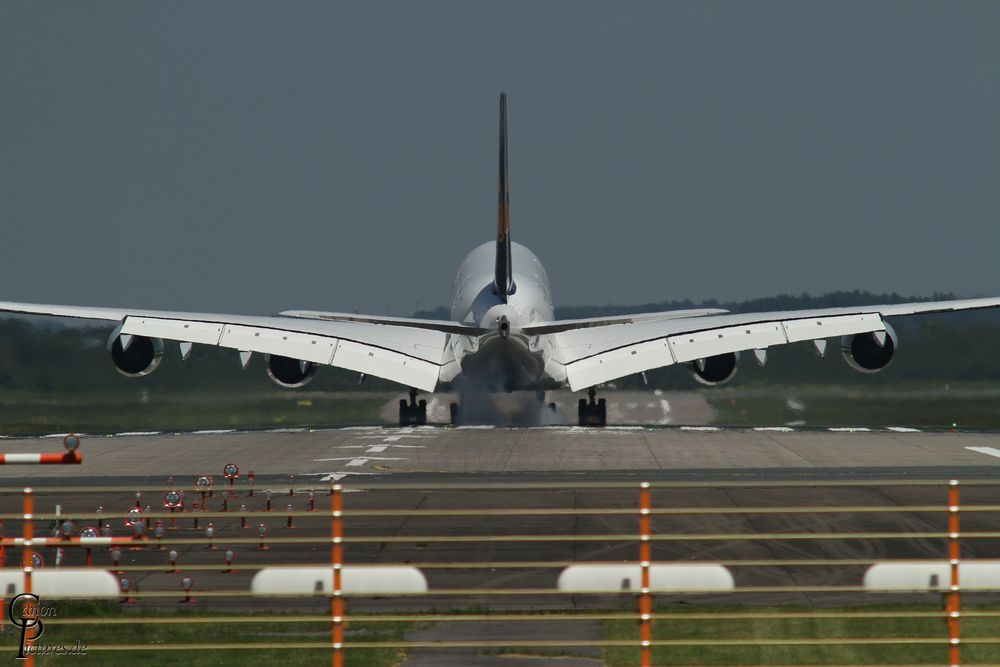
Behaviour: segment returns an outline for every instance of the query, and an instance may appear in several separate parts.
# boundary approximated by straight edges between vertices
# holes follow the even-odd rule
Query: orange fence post
[[[948,513],[949,556],[950,572],[950,584],[946,608],[948,615],[947,622],[949,634],[949,660],[951,667],[956,667],[961,664],[961,638],[960,634],[961,600],[959,573],[959,568],[961,556],[960,545],[960,493],[958,480],[949,480]]]
[[[344,637],[344,623],[345,607],[342,595],[343,537],[343,509],[342,486],[335,483],[331,488],[331,525],[332,539],[331,558],[333,573],[333,587],[331,599],[331,610],[332,662],[333,667],[343,667],[344,663],[343,645]]]
[[[33,551],[32,544],[34,536],[33,523],[34,503],[33,488],[25,487],[23,494],[23,528],[24,548],[22,558],[22,567],[24,575],[23,590],[24,594],[32,594]],[[29,634],[25,634],[25,666],[34,667],[35,663],[35,658],[32,650],[34,642],[32,638],[29,638]],[[27,608],[31,610],[24,617],[23,621],[26,625],[28,620],[37,619],[38,610],[34,604],[27,602]]]
[[[652,606],[652,597],[650,591],[650,567],[652,558],[650,537],[651,529],[651,491],[649,482],[641,482],[640,487],[639,503],[640,523],[640,546],[641,587],[639,602],[640,640],[640,667],[652,667],[652,650],[651,646],[652,636],[651,620]]]

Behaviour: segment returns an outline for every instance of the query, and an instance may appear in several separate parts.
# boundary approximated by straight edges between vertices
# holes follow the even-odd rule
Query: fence
[[[0,488],[0,517],[11,534],[0,537],[0,565],[12,549],[20,549],[20,567],[1,570],[7,598],[34,591],[40,601],[113,596],[132,611],[122,617],[45,618],[46,625],[211,626],[272,623],[324,623],[330,636],[324,641],[157,642],[155,651],[324,650],[335,667],[353,652],[379,650],[637,649],[636,663],[646,667],[684,650],[699,652],[746,648],[924,647],[952,665],[962,664],[962,650],[1000,645],[1000,630],[963,636],[963,621],[1000,618],[1000,608],[964,609],[970,598],[994,601],[1000,587],[1000,480],[713,482],[532,482],[297,484],[293,478],[264,487],[253,479],[236,484],[238,472],[219,488],[205,475],[189,488],[181,485]],[[731,621],[735,624],[792,619],[852,623],[905,619],[942,621],[939,634],[916,636],[655,636],[653,628],[685,622]],[[410,633],[388,639],[349,638],[347,624],[413,624],[426,622],[553,629],[548,638],[421,639]],[[560,638],[573,622],[636,623],[635,637]],[[20,645],[4,648],[29,652],[38,609],[29,605],[18,627],[25,635]],[[162,616],[152,612],[179,604],[208,606],[214,615]],[[148,652],[151,644],[116,642],[88,645],[89,651]],[[696,613],[658,609],[654,603],[702,602]],[[859,609],[836,606],[906,602],[906,608]],[[279,603],[296,609],[276,616],[253,615],[247,611],[272,610]],[[805,596],[808,607],[774,609],[774,605],[800,603]],[[36,537],[36,528],[47,521],[50,535]],[[37,509],[60,500],[53,512]],[[158,510],[143,503],[153,494]]]

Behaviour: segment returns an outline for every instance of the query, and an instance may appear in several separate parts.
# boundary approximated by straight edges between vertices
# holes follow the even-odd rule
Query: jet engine
[[[109,348],[113,362],[118,372],[128,377],[141,377],[152,373],[159,365],[162,359],[164,351],[162,339],[136,335],[127,335],[123,336],[115,333],[109,341]]]
[[[894,356],[898,343],[897,335],[890,325],[885,324],[885,331],[871,332],[841,337],[841,347],[844,358],[850,367],[860,372],[867,373],[876,373],[888,366]]]
[[[725,353],[690,362],[689,369],[694,379],[703,385],[714,386],[723,384],[732,379],[736,372],[739,353]]]
[[[267,355],[265,361],[268,376],[277,384],[286,388],[297,388],[306,385],[316,373],[317,365],[313,363],[278,355]]]

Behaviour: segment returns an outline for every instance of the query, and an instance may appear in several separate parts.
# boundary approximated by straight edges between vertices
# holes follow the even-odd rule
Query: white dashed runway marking
[[[400,443],[404,438],[411,439],[432,440],[437,437],[441,430],[411,429],[393,429],[378,427],[379,433],[360,435],[354,436],[355,443],[359,440],[378,440],[379,442],[371,443],[337,445],[335,449],[364,449],[363,455],[312,459],[316,462],[344,462],[344,468],[360,468],[374,461],[408,461],[406,457],[375,456],[384,453],[391,448],[402,449],[423,449],[427,445],[413,445]],[[338,481],[349,475],[363,474],[368,475],[378,473],[366,472],[361,472],[354,470],[342,470],[326,473],[320,473],[320,481]],[[363,429],[368,432],[373,429]]]
[[[672,423],[671,408],[669,401],[665,399],[659,399],[659,402],[662,413],[662,417],[656,422],[660,425],[667,425]]]
[[[991,447],[966,447],[966,449],[991,456],[995,457],[1000,458],[1000,449],[995,448]]]

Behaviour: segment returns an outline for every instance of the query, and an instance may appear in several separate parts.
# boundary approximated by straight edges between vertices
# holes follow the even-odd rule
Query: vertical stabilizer
[[[495,288],[501,299],[505,302],[512,288],[510,228],[509,213],[509,190],[507,156],[506,94],[501,92],[500,99],[499,151],[498,218],[497,222],[498,228],[497,237],[495,273]]]

